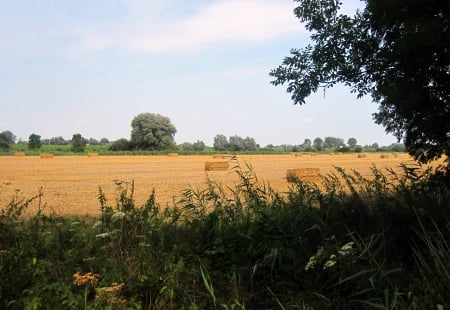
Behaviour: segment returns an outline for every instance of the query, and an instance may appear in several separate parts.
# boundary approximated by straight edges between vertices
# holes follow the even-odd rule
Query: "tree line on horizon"
[[[230,136],[229,138],[222,134],[217,134],[214,138],[214,143],[212,147],[215,151],[232,152],[255,152],[259,151],[268,152],[318,152],[331,150],[341,152],[368,152],[382,151],[405,152],[405,146],[401,143],[394,143],[388,146],[381,146],[376,142],[372,144],[363,146],[358,144],[356,138],[349,138],[346,144],[343,139],[329,136],[322,138],[318,137],[313,140],[306,138],[302,144],[285,144],[277,145],[269,144],[263,147],[256,143],[255,139],[251,137],[247,137],[243,138],[237,135]],[[185,152],[202,152],[208,147],[203,141],[199,140],[195,142],[184,142],[178,145],[173,144],[168,148],[159,148],[159,147],[148,149],[136,146],[134,142],[124,138],[119,139],[111,142],[106,137],[99,140],[92,138],[86,139],[80,134],[74,134],[71,140],[66,140],[61,136],[48,139],[42,139],[38,134],[31,134],[28,141],[19,140],[17,144],[10,131],[5,131],[0,134],[0,150],[4,152],[8,152],[12,144],[27,145],[28,150],[39,150],[43,145],[64,146],[70,146],[68,149],[73,152],[84,152],[87,146],[104,146],[106,150],[114,152],[117,151],[158,151],[179,150]],[[3,137],[11,137],[6,139]]]

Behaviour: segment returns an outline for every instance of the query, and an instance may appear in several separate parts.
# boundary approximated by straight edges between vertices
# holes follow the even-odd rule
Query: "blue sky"
[[[69,140],[76,132],[87,138],[130,138],[132,117],[145,112],[158,113],[169,117],[177,129],[176,143],[202,141],[211,146],[216,135],[252,137],[261,145],[300,144],[307,138],[331,136],[343,138],[345,142],[351,137],[356,138],[359,144],[373,144],[388,145],[397,141],[390,135],[386,135],[382,127],[374,124],[372,115],[378,107],[368,98],[358,99],[342,86],[311,96],[303,106],[294,106],[284,88],[271,86],[269,72],[280,64],[291,48],[301,48],[309,42],[309,35],[292,12],[295,2],[288,0],[78,0],[0,0],[0,102],[1,106],[0,131],[9,130],[25,141],[33,132],[45,138],[61,136]],[[352,10],[359,4],[359,0],[345,0],[345,10]]]

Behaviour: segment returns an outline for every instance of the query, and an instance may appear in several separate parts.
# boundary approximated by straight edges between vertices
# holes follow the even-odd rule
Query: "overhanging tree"
[[[320,89],[326,89],[338,83],[342,83],[347,86],[359,97],[370,95],[379,106],[378,112],[374,114],[375,122],[384,126],[386,131],[395,135],[399,140],[403,140],[409,152],[424,163],[437,158],[443,154],[450,155],[450,41],[449,28],[450,2],[440,0],[364,0],[365,7],[351,16],[340,13],[341,1],[331,0],[294,0],[301,4],[293,11],[311,34],[313,44],[300,49],[292,49],[290,56],[285,58],[281,65],[270,72],[274,85],[286,85],[294,104],[303,105],[307,97]]]

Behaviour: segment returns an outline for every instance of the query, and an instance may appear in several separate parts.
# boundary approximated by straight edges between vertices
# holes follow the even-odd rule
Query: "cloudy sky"
[[[355,137],[359,143],[388,145],[397,141],[390,135],[386,135],[383,128],[373,123],[372,115],[378,107],[368,98],[357,99],[343,86],[310,97],[305,106],[294,106],[284,88],[271,86],[270,70],[278,66],[292,47],[301,48],[309,42],[309,35],[292,13],[295,3],[289,0],[67,0],[0,0],[0,131],[9,130],[25,141],[33,132],[45,138],[61,136],[69,140],[76,132],[87,138],[129,138],[132,118],[142,112],[158,113],[169,117],[177,129],[176,143],[202,141],[211,146],[216,135],[252,137],[261,145],[300,144],[307,138],[331,136],[343,138]],[[346,10],[353,10],[360,0],[346,0]]]

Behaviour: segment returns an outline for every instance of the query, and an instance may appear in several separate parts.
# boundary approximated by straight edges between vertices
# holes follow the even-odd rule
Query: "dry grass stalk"
[[[54,156],[53,154],[49,153],[42,153],[41,155],[40,153],[40,158],[53,158]]]
[[[17,152],[13,155],[16,156],[26,156],[25,152]]]
[[[320,168],[299,168],[297,169],[287,169],[286,174],[286,178],[288,182],[294,182],[298,179],[305,181],[316,181],[320,179]]]
[[[205,170],[208,171],[227,171],[229,168],[229,162],[227,161],[206,161],[205,164]]]

